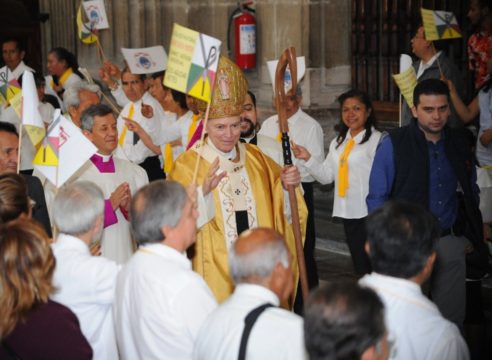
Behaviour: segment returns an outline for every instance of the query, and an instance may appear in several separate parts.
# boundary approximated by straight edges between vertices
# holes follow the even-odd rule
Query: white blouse
[[[336,137],[330,144],[329,151],[327,156],[323,163],[318,162],[313,155],[304,165],[308,172],[318,181],[323,184],[335,182],[334,197],[333,216],[349,219],[358,219],[367,216],[368,212],[366,203],[369,187],[369,178],[371,169],[377,146],[381,137],[381,133],[373,128],[370,138],[364,143],[360,144],[366,131],[365,129],[354,137],[355,144],[348,157],[349,177],[349,182],[347,191],[345,197],[339,197],[337,189],[338,183],[338,169],[340,157],[348,141],[352,138],[349,131],[343,142],[337,148]]]

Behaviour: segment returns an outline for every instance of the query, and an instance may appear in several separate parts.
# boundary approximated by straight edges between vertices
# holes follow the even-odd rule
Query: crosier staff
[[[289,92],[295,92],[297,85],[297,65],[295,47],[289,47],[283,51],[276,68],[275,79],[275,102],[278,115],[280,131],[282,135],[282,146],[284,162],[284,166],[292,166],[292,160],[288,130],[289,132],[286,110],[286,97],[284,83],[284,77],[288,64],[292,81],[292,86]],[[290,202],[293,228],[302,293],[304,303],[306,303],[309,291],[302,240],[302,238],[297,200],[295,192],[295,187],[289,184],[287,187]]]

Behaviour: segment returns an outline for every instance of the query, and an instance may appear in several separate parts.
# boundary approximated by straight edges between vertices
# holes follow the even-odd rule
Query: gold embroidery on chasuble
[[[244,146],[241,144],[236,147],[240,159],[236,162],[229,160],[215,151],[210,145],[204,144],[203,157],[210,163],[218,156],[220,160],[220,168],[217,172],[227,171],[227,176],[221,180],[217,188],[219,196],[224,228],[224,235],[228,250],[237,237],[236,211],[247,211],[248,217],[248,224],[250,228],[258,226],[257,222],[255,201],[253,195],[250,180],[244,165],[246,154]]]

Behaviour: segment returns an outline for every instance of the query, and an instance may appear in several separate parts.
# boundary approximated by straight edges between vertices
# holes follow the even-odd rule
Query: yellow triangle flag
[[[46,133],[46,131],[44,127],[43,128],[31,125],[22,125],[24,126],[24,130],[28,133],[30,139],[33,144],[36,145],[43,139]]]
[[[19,118],[22,118],[22,92],[19,91],[15,96],[11,97],[9,101],[15,112]]]
[[[33,164],[35,165],[56,166],[58,165],[58,159],[55,153],[51,147],[52,146],[46,145],[41,145],[35,156],[33,160]]]
[[[9,101],[9,102],[15,97],[19,94],[21,93],[21,88],[15,87],[17,86],[9,85],[7,91],[7,101]]]

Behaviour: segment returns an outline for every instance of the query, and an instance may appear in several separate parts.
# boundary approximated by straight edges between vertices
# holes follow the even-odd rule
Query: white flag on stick
[[[109,28],[109,25],[105,9],[105,5],[103,0],[93,0],[89,1],[83,1],[82,3],[85,12],[90,23],[92,28],[100,30]]]
[[[43,120],[39,111],[39,100],[33,74],[29,71],[25,70],[23,74],[22,89],[22,123],[26,132],[27,132],[34,146],[36,146],[44,137],[46,132]]]
[[[163,46],[152,46],[154,47],[142,48],[122,48],[122,53],[129,67],[132,74],[148,74],[166,70],[167,66],[167,55]]]
[[[51,123],[47,133],[33,160],[34,168],[43,174],[54,186],[58,188],[64,184],[97,150],[97,149],[82,133],[74,124],[61,115],[59,109],[55,113],[53,122]]]

